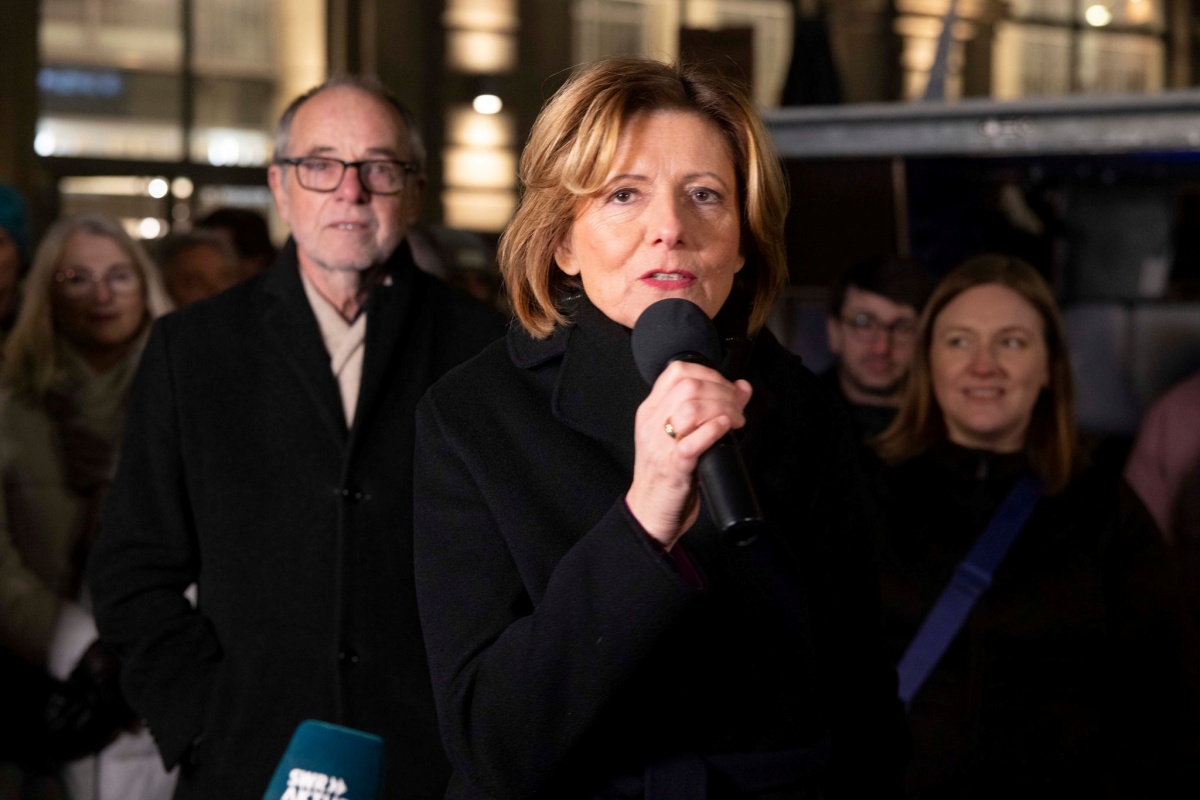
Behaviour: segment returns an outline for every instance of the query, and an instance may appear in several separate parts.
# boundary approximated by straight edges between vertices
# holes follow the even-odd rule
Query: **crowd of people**
[[[740,87],[701,67],[613,57],[579,69],[541,110],[520,161],[521,201],[494,255],[479,238],[420,223],[427,152],[412,112],[375,78],[339,75],[294,99],[281,116],[268,183],[289,238],[276,250],[262,216],[227,208],[146,248],[104,213],[70,214],[33,241],[21,196],[0,185],[0,667],[6,712],[0,724],[0,799],[139,800],[261,796],[297,725],[315,718],[383,737],[386,798],[644,798],[651,800],[863,798],[1162,797],[1193,795],[1200,756],[1200,470],[1200,376],[1182,383],[1149,408],[1122,477],[1090,464],[1077,427],[1070,356],[1058,302],[1038,271],[1013,254],[979,253],[940,277],[893,253],[857,262],[830,288],[827,332],[835,366],[816,376],[765,325],[785,285],[786,179],[765,127]],[[639,356],[638,319],[664,299],[690,301],[702,346],[680,346],[648,373]],[[733,537],[715,508],[721,487],[742,475],[752,489],[754,512]],[[447,262],[494,260],[504,283],[466,277]]]

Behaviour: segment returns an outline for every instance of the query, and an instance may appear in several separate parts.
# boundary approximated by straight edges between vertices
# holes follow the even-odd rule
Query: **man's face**
[[[347,168],[339,184],[332,192],[319,192],[301,188],[292,166],[272,165],[268,177],[280,216],[290,225],[302,267],[334,271],[361,272],[386,260],[401,242],[409,226],[416,221],[423,190],[423,181],[411,174],[400,194],[378,195],[364,190],[356,168]],[[372,159],[414,160],[403,120],[394,109],[363,91],[348,87],[326,89],[302,104],[293,119],[288,153],[279,155],[291,158],[321,156],[348,162]]]
[[[916,327],[917,313],[912,306],[896,303],[880,295],[851,286],[847,290],[840,318],[828,320],[827,329],[831,350],[838,358],[839,379],[843,391],[851,402],[872,405],[896,405],[912,358]]]

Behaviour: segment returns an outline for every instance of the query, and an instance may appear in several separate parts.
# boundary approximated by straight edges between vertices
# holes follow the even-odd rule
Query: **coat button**
[[[339,662],[344,666],[349,667],[356,666],[359,661],[359,657],[357,653],[350,649],[340,650],[337,657]]]
[[[343,499],[348,502],[360,502],[370,498],[367,494],[361,490],[353,487],[345,487],[340,490],[340,494]]]

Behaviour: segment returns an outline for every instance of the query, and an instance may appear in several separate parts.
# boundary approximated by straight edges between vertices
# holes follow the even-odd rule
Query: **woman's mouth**
[[[658,288],[670,289],[675,288],[684,288],[696,282],[696,277],[691,273],[684,271],[651,271],[640,277],[642,281]]]

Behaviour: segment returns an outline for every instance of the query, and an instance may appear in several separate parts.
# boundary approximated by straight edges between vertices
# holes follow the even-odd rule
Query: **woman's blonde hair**
[[[1052,293],[1043,278],[1032,266],[1017,258],[994,254],[985,254],[968,259],[953,270],[936,286],[920,318],[912,362],[897,417],[875,441],[876,450],[886,463],[897,464],[920,454],[948,437],[943,415],[935,400],[930,363],[933,330],[938,316],[953,299],[968,289],[985,284],[999,284],[1017,293],[1037,311],[1043,322],[1045,344],[1047,349],[1049,382],[1036,400],[1025,442],[1025,451],[1048,492],[1055,493],[1064,489],[1078,469],[1081,457],[1075,420],[1073,382],[1063,323]]]
[[[547,103],[535,122],[518,168],[523,187],[519,207],[499,242],[498,260],[515,316],[532,336],[543,338],[557,325],[570,324],[558,304],[563,295],[578,288],[578,281],[562,272],[555,263],[555,249],[569,233],[579,201],[598,192],[611,169],[623,124],[635,114],[662,111],[693,112],[714,123],[728,142],[738,185],[741,249],[746,261],[734,284],[749,301],[749,332],[760,329],[788,279],[783,233],[788,201],[786,183],[779,157],[753,105],[736,83],[693,65],[669,65],[643,58],[609,58],[580,69]]]
[[[61,364],[58,360],[56,344],[57,337],[51,298],[55,276],[60,268],[67,242],[78,232],[109,238],[126,254],[141,278],[146,316],[142,331],[155,319],[170,310],[171,306],[156,269],[143,248],[129,236],[116,220],[104,214],[88,212],[61,219],[51,226],[37,248],[30,271],[23,284],[20,309],[13,330],[4,345],[3,363],[0,367],[0,385],[17,396],[37,401],[64,378]]]

